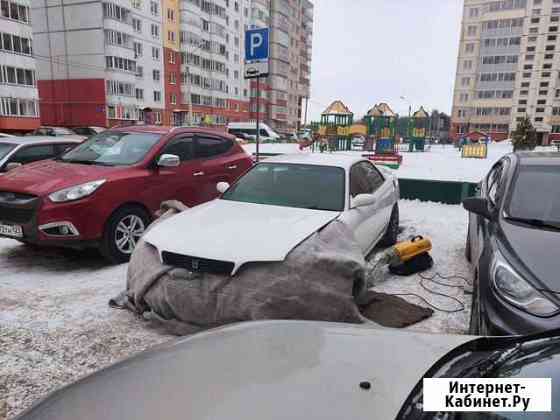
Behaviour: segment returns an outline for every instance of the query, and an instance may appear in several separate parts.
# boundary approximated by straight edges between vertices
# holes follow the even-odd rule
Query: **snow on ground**
[[[488,159],[461,159],[461,152],[452,145],[433,145],[429,151],[423,153],[419,152],[402,152],[403,162],[397,173],[400,178],[408,178],[453,181],[479,182],[497,160],[506,154],[512,152],[512,147],[510,142],[494,143],[489,145]],[[310,153],[310,149],[301,152],[297,144],[261,144],[259,152],[266,153]],[[254,153],[256,149],[254,143],[244,146],[248,152]],[[350,152],[359,154],[362,152]]]
[[[7,239],[0,240],[0,417],[2,401],[5,397],[8,408],[8,418],[12,417],[40,397],[56,388],[126,357],[169,339],[165,334],[149,329],[145,323],[128,312],[109,309],[107,301],[125,288],[126,265],[108,267],[99,256],[53,249],[34,249]]]
[[[422,274],[426,277],[431,277],[437,273],[446,276],[458,275],[464,277],[472,284],[473,272],[464,255],[468,217],[466,211],[460,205],[445,205],[433,203],[405,200],[401,200],[399,204],[400,210],[400,225],[403,230],[399,236],[399,241],[407,240],[416,235],[421,235],[431,240],[433,248],[431,252],[434,264],[432,269]],[[460,278],[452,278],[447,280],[436,279],[440,282],[461,287],[447,287],[424,281],[425,285],[436,292],[452,296],[463,303],[464,309],[451,314],[436,310],[431,318],[409,327],[410,330],[434,333],[453,333],[462,334],[467,332],[470,314],[471,294],[465,294],[464,287],[469,292],[473,288]],[[372,289],[376,291],[391,294],[413,293],[421,296],[431,304],[443,309],[452,310],[461,309],[461,305],[457,302],[445,297],[432,294],[423,289],[420,284],[421,278],[416,275],[405,277],[393,276],[384,268],[384,276],[377,280],[380,284]],[[426,303],[416,297],[401,296],[412,303],[427,307]],[[370,260],[372,267],[377,259],[374,255]]]
[[[86,254],[74,251],[26,247],[13,240],[0,239],[0,413],[3,397],[8,405],[8,417],[14,416],[38,398],[60,386],[154,345],[173,338],[165,333],[150,328],[147,324],[127,311],[121,311],[109,308],[107,301],[125,288],[126,265],[109,266],[95,254]],[[443,274],[458,273],[472,276],[463,255],[466,226],[466,214],[460,207],[401,200],[401,224],[404,229],[400,239],[405,239],[412,235],[422,234],[431,238],[434,244],[433,256],[435,260],[434,270]],[[419,331],[464,333],[469,315],[467,311],[450,316],[440,313],[410,329]],[[427,294],[419,286],[417,277],[407,278],[390,277],[376,289],[388,293],[418,293],[434,304],[452,307],[445,299]],[[471,305],[461,291],[446,288],[445,292],[453,294],[464,301],[467,308]],[[414,297],[409,300],[424,305]]]

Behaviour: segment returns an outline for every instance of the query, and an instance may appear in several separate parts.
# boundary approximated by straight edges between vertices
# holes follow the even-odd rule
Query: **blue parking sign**
[[[267,76],[269,71],[269,28],[261,28],[257,29],[250,29],[245,32],[245,79]]]

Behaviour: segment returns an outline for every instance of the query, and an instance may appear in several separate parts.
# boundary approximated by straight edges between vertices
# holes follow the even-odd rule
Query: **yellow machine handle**
[[[394,246],[395,253],[397,254],[401,261],[401,262],[405,262],[425,252],[429,252],[432,248],[432,244],[430,240],[425,238],[421,236],[417,236],[409,241],[399,243]]]

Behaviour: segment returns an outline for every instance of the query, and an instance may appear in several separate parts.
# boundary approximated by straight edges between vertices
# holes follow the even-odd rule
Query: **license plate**
[[[8,225],[0,224],[0,235],[2,235],[12,237],[19,238],[23,237],[23,230],[21,226],[17,225]]]

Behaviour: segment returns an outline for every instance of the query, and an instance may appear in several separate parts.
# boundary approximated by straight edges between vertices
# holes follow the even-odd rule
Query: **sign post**
[[[267,77],[269,73],[269,28],[259,28],[255,29],[250,29],[245,32],[245,79],[256,79],[257,112],[256,123],[256,161],[259,162],[260,123],[259,114],[260,107],[259,105],[260,97],[260,86],[259,79],[262,77]]]

